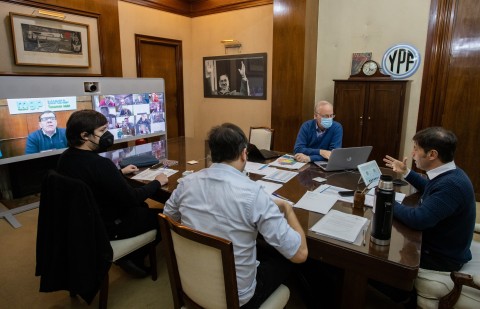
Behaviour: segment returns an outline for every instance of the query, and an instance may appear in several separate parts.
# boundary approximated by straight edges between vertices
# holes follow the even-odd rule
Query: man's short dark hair
[[[66,125],[66,136],[69,146],[72,147],[83,145],[84,141],[81,136],[81,132],[86,132],[90,134],[94,134],[94,130],[108,123],[107,118],[102,114],[94,110],[80,110],[73,113],[69,118]]]
[[[210,130],[208,137],[209,146],[211,151],[212,161],[215,163],[226,162],[230,162],[238,159],[242,152],[248,146],[248,141],[243,131],[237,126],[231,123],[225,123]]]
[[[413,138],[413,141],[425,151],[425,153],[431,150],[437,150],[439,158],[443,163],[447,163],[453,161],[457,142],[457,138],[453,132],[445,129],[441,127],[430,127],[417,132]]]

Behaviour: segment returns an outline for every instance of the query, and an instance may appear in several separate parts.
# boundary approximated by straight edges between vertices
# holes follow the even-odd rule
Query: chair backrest
[[[272,150],[273,146],[274,136],[274,129],[273,129],[266,127],[250,127],[249,142],[252,144],[256,145],[258,149],[263,149]]]
[[[159,220],[167,259],[167,263],[175,308],[180,308],[185,305],[191,308],[239,308],[239,303],[233,249],[233,245],[230,241],[192,229],[176,222],[167,216],[159,213]]]

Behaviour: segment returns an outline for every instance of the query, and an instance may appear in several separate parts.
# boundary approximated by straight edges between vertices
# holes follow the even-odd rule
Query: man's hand
[[[292,206],[287,202],[283,200],[278,199],[274,199],[275,204],[279,207],[279,209],[286,217],[290,210],[292,210]]]
[[[137,172],[140,170],[134,165],[131,164],[127,166],[122,169],[121,170],[122,174],[125,175],[136,172]]]
[[[405,174],[407,171],[407,157],[404,157],[403,162],[396,159],[390,156],[386,155],[384,159],[383,160],[386,164],[386,166],[392,168],[393,171],[398,173]]]
[[[294,159],[299,162],[306,163],[310,162],[311,161],[309,156],[305,155],[301,153],[298,153],[294,155]]]
[[[331,151],[327,150],[320,149],[319,154],[324,158],[328,160],[331,154]]]
[[[239,72],[242,78],[242,79],[246,80],[247,79],[245,73],[245,66],[242,60],[241,65],[242,63],[241,69],[238,69]]]
[[[163,173],[160,174],[155,177],[155,180],[159,181],[161,185],[162,186],[168,183],[168,177]]]

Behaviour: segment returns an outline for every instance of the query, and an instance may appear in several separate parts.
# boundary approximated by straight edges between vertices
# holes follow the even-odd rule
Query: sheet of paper
[[[255,181],[260,184],[265,191],[269,194],[271,194],[282,187],[283,185],[281,184],[260,180]]]
[[[314,192],[321,193],[334,196],[339,200],[350,203],[353,203],[353,196],[341,196],[337,193],[341,191],[345,191],[350,190],[345,188],[324,184],[315,189]]]
[[[368,221],[367,218],[362,217],[345,213],[335,210],[330,210],[325,216],[312,226],[310,230],[321,235],[327,236],[332,238],[350,243],[354,243],[362,231],[362,229]]]
[[[277,169],[270,167],[266,164],[259,163],[247,161],[247,163],[245,167],[245,171],[249,173],[257,174],[266,176],[276,171]]]
[[[294,207],[305,209],[314,212],[325,214],[331,209],[337,200],[334,196],[315,192],[311,191],[307,191],[297,203],[296,203]]]
[[[292,155],[290,155],[286,154],[278,158],[273,162],[269,164],[271,166],[278,167],[295,170],[299,169],[305,165],[307,163],[303,163],[296,161]]]
[[[375,199],[375,188],[371,188],[366,195],[365,200],[365,205],[371,207],[373,207]],[[405,194],[400,192],[396,192],[395,195],[395,201],[402,203],[406,195]]]
[[[174,174],[178,172],[178,170],[171,169],[167,168],[161,168],[153,170],[151,169],[147,169],[136,175],[132,177],[132,179],[141,180],[146,180],[153,181],[157,175],[163,173],[167,175],[167,177],[169,177]]]
[[[274,172],[263,177],[263,179],[269,180],[277,182],[285,183],[287,182],[298,174],[298,172],[289,171],[277,169],[276,168]]]

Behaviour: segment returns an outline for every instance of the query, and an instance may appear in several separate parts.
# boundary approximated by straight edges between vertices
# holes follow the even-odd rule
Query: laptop
[[[315,161],[314,163],[318,166],[325,171],[335,171],[352,169],[356,169],[358,165],[366,162],[372,150],[373,146],[364,146],[360,147],[338,148],[332,150],[330,157],[328,161]]]
[[[258,149],[255,144],[248,143],[247,152],[248,150],[248,157],[250,161],[250,159],[257,160],[265,160],[279,157],[282,155],[279,153],[274,151],[263,149]]]

